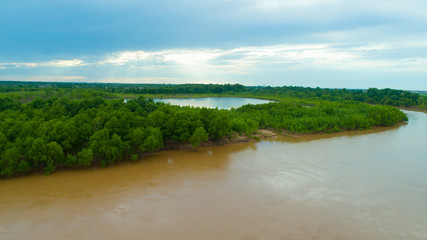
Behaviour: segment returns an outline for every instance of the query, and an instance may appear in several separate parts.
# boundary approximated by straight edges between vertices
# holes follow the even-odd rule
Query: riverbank
[[[236,133],[231,136],[225,136],[219,139],[215,140],[211,140],[201,143],[199,147],[210,147],[230,144],[237,143],[249,142],[253,142],[262,140],[275,139],[278,137],[278,134],[270,130],[264,129],[259,129],[257,133],[250,136],[240,135]],[[193,146],[189,143],[177,142],[171,140],[166,142],[164,147],[161,151],[168,150],[194,150]]]
[[[415,111],[420,112],[427,113],[427,109],[426,108],[414,107],[397,107],[401,110]]]
[[[211,140],[201,143],[199,147],[210,147],[233,144],[237,143],[252,142],[258,142],[264,140],[268,140],[281,139],[286,141],[295,142],[306,141],[338,137],[345,136],[353,136],[377,133],[390,130],[397,129],[408,124],[407,122],[401,122],[392,126],[377,126],[370,129],[358,130],[349,130],[337,132],[327,133],[297,133],[288,131],[283,129],[279,131],[271,129],[259,129],[256,134],[252,134],[251,136],[241,135],[235,133],[231,136],[226,136],[217,140]],[[159,151],[180,150],[195,150],[190,143],[177,142],[173,141],[167,141],[163,149]]]
[[[209,140],[201,143],[198,147],[210,147],[230,145],[240,143],[259,142],[265,140],[274,140],[288,142],[304,142],[314,140],[331,138],[345,136],[352,136],[363,135],[382,132],[395,129],[407,124],[406,122],[402,122],[393,126],[381,127],[374,127],[370,129],[360,130],[352,130],[330,133],[297,133],[284,130],[279,131],[271,129],[259,129],[256,133],[249,136],[236,133],[230,136],[225,136],[216,140]],[[138,161],[145,159],[145,157],[154,155],[152,154],[171,151],[195,151],[198,149],[193,147],[190,143],[184,142],[178,142],[171,140],[165,142],[164,147],[159,150],[149,153],[145,153],[141,155]],[[42,174],[42,171],[33,171],[23,175],[18,175],[14,177],[28,176]],[[83,170],[79,167],[61,167],[57,169],[64,171],[70,170]],[[118,162],[125,162],[130,161],[130,157],[127,157]],[[87,168],[98,168],[101,166],[93,165]],[[107,166],[108,168],[112,166]]]

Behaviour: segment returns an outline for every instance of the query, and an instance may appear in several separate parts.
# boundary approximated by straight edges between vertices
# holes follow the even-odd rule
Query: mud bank
[[[263,140],[270,139],[274,139],[278,137],[278,135],[270,130],[264,129],[259,129],[257,133],[250,136],[242,135],[235,134],[231,136],[226,136],[220,139],[216,140],[211,140],[201,143],[199,147],[208,147],[238,143],[246,142]],[[172,140],[165,142],[165,147],[161,150],[189,150],[194,149],[190,143],[185,143],[173,141]]]

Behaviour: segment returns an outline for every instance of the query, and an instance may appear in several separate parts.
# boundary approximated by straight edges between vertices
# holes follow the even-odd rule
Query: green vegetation
[[[352,102],[341,103],[324,101],[315,101],[303,103],[291,102],[270,103],[261,105],[246,105],[233,111],[239,119],[248,119],[247,122],[253,121],[259,124],[259,128],[266,128],[283,129],[291,132],[302,133],[308,133],[335,132],[347,130],[360,129],[360,130],[372,128],[374,126],[390,126],[407,119],[404,113],[393,107],[389,106],[372,106],[367,104]]]
[[[331,89],[295,87],[290,86],[276,87],[245,86],[238,84],[226,84],[222,85],[216,84],[183,84],[179,85],[163,84],[120,84],[98,83],[51,83],[29,82],[0,82],[0,96],[6,97],[23,102],[27,102],[32,100],[37,97],[44,99],[55,97],[59,98],[80,99],[86,99],[98,96],[108,99],[121,97],[126,98],[136,98],[141,95],[148,97],[160,97],[164,96],[171,97],[194,97],[217,96],[228,96],[251,97],[263,98],[275,100],[281,100],[284,98],[295,98],[309,100],[325,100],[342,102],[348,100],[374,104],[389,105],[401,107],[408,107],[427,108],[427,96],[424,91],[413,92],[401,90],[371,88],[366,90],[344,89]]]
[[[239,96],[252,96],[280,100],[277,102],[259,105],[247,105],[237,109],[226,110],[172,106],[162,103],[157,103],[142,96],[126,101],[112,90],[123,93],[130,90],[130,87],[105,84],[49,84],[4,82],[0,87],[0,115],[0,176],[7,177],[39,171],[49,174],[59,168],[67,167],[76,168],[94,166],[109,166],[124,160],[137,160],[142,154],[156,151],[171,143],[188,142],[196,149],[203,141],[220,139],[236,133],[250,135],[260,128],[270,128],[298,133],[334,132],[357,129],[366,129],[376,126],[389,126],[408,119],[402,112],[391,106],[378,105],[374,106],[354,99],[358,95],[348,90],[327,90],[286,87],[280,88],[251,88],[238,85],[188,85],[184,87],[169,85],[149,85],[157,91],[185,92],[188,86],[193,86],[192,91],[205,91],[207,95],[214,91],[224,94]],[[392,98],[399,90],[388,91],[390,101],[395,101],[410,104],[418,100],[420,96],[405,92],[400,94],[401,98]],[[373,101],[383,101],[386,90],[369,90],[363,93]]]
[[[195,148],[196,148],[203,142],[208,140],[208,135],[203,127],[199,127],[197,128],[196,128],[193,134],[189,139],[190,144]]]

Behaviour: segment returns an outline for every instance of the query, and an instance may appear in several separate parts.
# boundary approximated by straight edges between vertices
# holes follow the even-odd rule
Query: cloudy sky
[[[423,0],[222,0],[159,0],[155,1],[127,0],[2,0],[0,4],[0,80],[81,82],[166,83],[238,83],[246,85],[297,86],[340,88],[367,88],[371,87],[427,90],[427,1]]]

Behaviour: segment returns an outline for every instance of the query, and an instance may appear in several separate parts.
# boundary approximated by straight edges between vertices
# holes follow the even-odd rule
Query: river
[[[299,137],[285,137],[275,140],[202,148],[196,151],[166,151],[147,156],[136,162],[127,162],[103,169],[63,170],[48,176],[37,174],[31,176],[0,180],[0,239],[216,239],[423,239],[427,239],[427,150],[426,146],[427,126],[427,114],[406,110],[410,123],[397,127],[371,130],[364,132],[357,131],[332,135]]]

